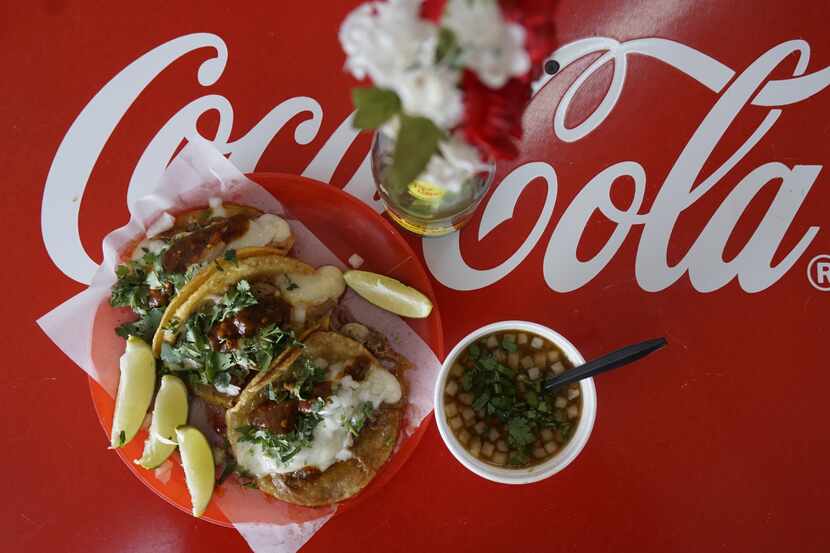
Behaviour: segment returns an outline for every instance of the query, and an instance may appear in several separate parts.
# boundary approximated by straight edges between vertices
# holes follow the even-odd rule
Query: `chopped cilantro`
[[[473,372],[466,372],[462,377],[462,387],[464,391],[468,391],[472,390],[473,384]]]
[[[224,255],[224,259],[229,262],[234,263],[232,264],[237,265],[237,259],[236,250],[234,249],[229,249],[225,251]]]
[[[115,307],[128,307],[138,316],[138,320],[120,326],[116,331],[120,336],[137,335],[149,341],[159,324],[163,310],[170,298],[182,288],[190,279],[198,268],[185,274],[167,273],[162,266],[162,257],[166,248],[156,253],[145,249],[143,256],[118,266],[115,271],[117,279],[111,290],[110,304]],[[153,295],[150,291],[157,291]]]
[[[489,401],[490,397],[490,392],[486,391],[476,397],[472,405],[472,408],[477,411],[483,410]]]
[[[515,450],[510,453],[508,460],[509,464],[514,465],[524,465],[528,463],[529,459],[529,455],[524,451],[519,450]]]
[[[516,448],[522,448],[534,442],[535,441],[535,437],[526,418],[520,417],[514,417],[509,420],[507,424],[508,438],[510,445]]]
[[[142,338],[145,342],[150,342],[160,322],[163,313],[163,309],[157,308],[149,309],[136,320],[131,322],[125,323],[116,328],[116,334],[124,338],[132,335]]]
[[[281,463],[286,464],[298,453],[311,445],[314,430],[322,418],[313,408],[311,412],[300,412],[297,419],[296,428],[291,432],[280,434],[276,434],[267,429],[253,426],[244,426],[236,429],[241,433],[240,440],[246,442],[250,442],[261,446],[265,454]],[[311,404],[319,409],[322,405],[318,404]]]
[[[292,374],[290,380],[292,383],[290,386],[291,393],[299,399],[311,399],[312,390],[315,385],[325,380],[326,374],[326,370],[319,368],[305,355],[300,355],[294,362],[291,367]]]
[[[179,331],[175,344],[163,344],[161,354],[162,365],[169,371],[189,371],[191,382],[198,382],[219,388],[227,388],[233,376],[246,377],[250,372],[268,369],[279,354],[285,349],[298,343],[291,331],[285,331],[273,324],[258,328],[255,335],[239,338],[232,351],[216,351],[209,334],[214,325],[257,303],[248,282],[242,279],[215,303],[206,305],[177,327]]]
[[[357,437],[367,422],[371,417],[374,411],[372,403],[368,401],[362,403],[356,412],[349,418],[341,421],[341,425],[349,431],[353,436]]]
[[[286,275],[284,275],[285,278],[288,283],[288,284],[286,288],[288,291],[296,290],[295,289],[299,288],[299,285],[297,284],[291,279]]]
[[[274,389],[272,383],[269,383],[266,388],[266,397],[271,401],[278,403],[286,400],[289,396],[289,392],[285,389],[277,390]]]
[[[515,342],[504,339],[501,343],[501,347],[505,350],[509,352],[516,352],[518,351],[518,347]]]
[[[570,435],[571,425],[565,422],[563,414],[552,409],[547,395],[542,392],[540,381],[530,381],[521,374],[517,376],[511,368],[499,362],[491,352],[474,345],[468,348],[468,354],[473,361],[472,366],[466,366],[460,382],[462,390],[473,393],[472,408],[485,417],[494,417],[504,424],[508,441],[512,450],[509,461],[513,465],[523,465],[529,463],[529,448],[537,439],[540,431],[544,428],[556,428],[565,439]],[[516,345],[512,340],[502,340],[502,348],[509,351]]]

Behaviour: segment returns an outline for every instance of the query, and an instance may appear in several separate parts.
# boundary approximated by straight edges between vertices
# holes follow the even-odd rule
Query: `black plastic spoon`
[[[545,380],[542,384],[542,390],[549,392],[560,386],[581,380],[588,377],[623,366],[640,359],[653,352],[667,345],[667,340],[663,338],[658,338],[625,347],[567,371],[560,375]]]

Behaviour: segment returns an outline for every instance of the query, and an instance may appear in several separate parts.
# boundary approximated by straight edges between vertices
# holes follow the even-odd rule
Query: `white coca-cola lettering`
[[[595,277],[615,255],[633,225],[638,223],[641,218],[637,215],[644,199],[646,183],[646,177],[643,168],[635,162],[622,162],[612,166],[597,175],[580,191],[566,210],[556,227],[546,250],[544,266],[544,276],[548,285],[556,291],[565,292],[578,288]],[[597,208],[610,220],[616,222],[617,226],[606,243],[594,257],[587,261],[582,261],[577,258],[577,249],[581,238],[590,218]],[[628,176],[633,180],[635,187],[634,196],[626,211],[620,211],[611,200],[611,190],[615,182],[622,176]]]
[[[771,261],[822,167],[818,165],[787,166],[772,161],[748,173],[715,212],[681,262],[669,267],[666,252],[678,216],[719,182],[761,140],[781,115],[780,107],[807,99],[830,85],[830,67],[806,75],[810,49],[805,41],[789,41],[770,49],[736,77],[733,70],[695,49],[666,39],[646,38],[624,42],[602,37],[580,40],[563,47],[552,56],[564,67],[592,52],[603,54],[570,85],[553,114],[553,131],[564,141],[575,142],[597,129],[613,110],[624,87],[628,55],[647,55],[673,66],[720,96],[681,152],[648,213],[640,213],[646,185],[646,172],[636,161],[621,161],[596,174],[578,193],[557,224],[546,249],[543,273],[549,288],[561,292],[577,289],[598,275],[615,254],[634,225],[644,226],[634,269],[638,284],[647,291],[663,290],[687,273],[694,287],[702,293],[718,289],[735,277],[747,292],[761,291],[781,278],[800,257],[818,232],[818,227],[806,228],[797,244],[774,268]],[[74,121],[56,153],[45,186],[42,213],[43,238],[51,258],[64,273],[80,282],[89,282],[96,267],[81,245],[78,229],[80,199],[96,161],[121,118],[150,82],[172,63],[188,53],[209,46],[217,55],[200,64],[198,82],[205,87],[218,81],[228,60],[226,44],[216,35],[200,33],[179,37],[148,52],[126,67],[99,91]],[[253,171],[270,142],[292,117],[306,112],[310,117],[295,127],[294,142],[307,145],[318,135],[324,111],[315,99],[303,96],[283,101],[237,141],[229,142],[233,124],[233,107],[225,97],[208,94],[192,101],[161,126],[138,161],[130,181],[128,200],[131,204],[154,186],[181,141],[198,136],[196,121],[209,110],[219,114],[217,133],[210,141],[244,171]],[[537,162],[520,165],[500,182],[485,208],[478,231],[479,240],[510,219],[525,187],[534,179],[543,178],[548,186],[545,202],[532,229],[519,248],[503,263],[488,269],[472,269],[463,259],[458,234],[424,241],[425,258],[435,277],[447,286],[463,291],[480,288],[501,280],[527,258],[549,225],[557,195],[557,174],[548,163]],[[722,165],[703,179],[699,171],[738,113],[748,105],[771,108],[760,125]],[[723,249],[741,214],[760,189],[777,179],[782,179],[771,206],[740,253],[728,263],[723,260]],[[357,136],[348,117],[331,135],[302,174],[328,182]],[[597,69],[613,61],[612,83],[597,108],[572,129],[565,126],[566,115],[576,93]],[[575,256],[588,219],[597,211],[617,225],[609,240],[591,260],[580,260]],[[369,152],[344,188],[380,212],[383,206],[374,198]],[[636,191],[627,209],[620,210],[610,201],[611,189],[619,177],[633,178]],[[800,55],[791,79],[764,81],[784,58],[795,51]]]
[[[551,217],[557,196],[557,178],[554,170],[549,164],[542,162],[535,162],[519,166],[504,178],[493,193],[484,209],[478,237],[480,241],[493,229],[502,223],[512,218],[515,206],[521,194],[530,182],[540,177],[544,179],[547,185],[546,198],[539,216],[531,231],[520,247],[504,263],[489,269],[481,270],[470,267],[463,261],[460,248],[460,233],[454,233],[441,238],[424,240],[424,252],[425,260],[435,276],[445,285],[456,290],[474,290],[496,282],[514,270],[527,256],[539,240]]]
[[[646,291],[659,291],[671,285],[687,272],[695,289],[701,292],[715,291],[736,277],[745,292],[762,291],[783,276],[801,256],[819,231],[818,227],[807,228],[797,245],[773,268],[771,261],[822,166],[814,165],[789,168],[779,163],[763,165],[745,177],[711,218],[683,260],[675,266],[668,266],[667,249],[678,215],[709,191],[761,140],[781,115],[782,109],[771,109],[759,126],[725,162],[704,179],[699,179],[701,168],[739,112],[749,103],[760,106],[784,105],[800,101],[830,85],[830,70],[826,69],[804,76],[809,59],[809,47],[805,41],[795,40],[778,45],[759,57],[725,90],[686,145],[665,180],[649,213],[638,214],[645,188],[645,171],[636,161],[620,162],[599,173],[582,189],[557,223],[546,250],[543,271],[548,287],[562,293],[580,288],[601,272],[614,255],[634,224],[644,225],[635,263],[636,282]],[[653,56],[688,74],[717,93],[735,77],[735,72],[711,58],[684,45],[663,39],[640,39],[621,44],[608,38],[591,38],[566,45],[552,56],[564,67],[587,54],[608,50],[575,79],[555,111],[553,125],[557,136],[564,141],[577,141],[596,129],[611,112],[621,94],[629,53]],[[474,290],[494,283],[516,267],[504,263],[492,270],[469,271],[455,236],[424,242],[425,258],[433,274],[448,287]],[[739,255],[729,262],[723,262],[723,250],[742,213],[763,186],[778,177],[783,179],[772,205]],[[615,69],[608,91],[593,113],[572,129],[564,125],[566,113],[577,91],[597,69],[613,59]],[[579,260],[575,254],[587,221],[597,210],[618,225],[609,240],[590,261]],[[609,199],[614,181],[624,175],[635,181],[635,193],[628,210],[620,211]],[[770,81],[758,92],[758,88],[785,57],[795,52],[801,54],[793,72],[795,79]],[[481,225],[492,225],[486,214],[494,201],[504,201],[493,194],[486,207]],[[550,76],[534,86],[538,92]],[[521,251],[529,254],[526,241]]]
[[[667,263],[667,253],[672,231],[680,213],[715,185],[749,150],[775,122],[782,112],[778,109],[770,110],[756,133],[718,170],[695,189],[701,169],[719,141],[738,114],[755,94],[758,87],[783,59],[792,53],[807,47],[800,41],[792,41],[772,48],[749,66],[723,93],[690,139],[667,176],[646,219],[636,258],[636,274],[639,285],[649,291],[662,290],[676,281],[687,271],[694,287],[700,292],[708,292],[723,286],[736,275],[741,274],[740,282],[745,291],[759,291],[745,287],[745,282],[770,281],[765,287],[776,281],[797,259],[818,231],[817,227],[810,228],[793,252],[782,263],[784,272],[770,267],[771,260],[804,197],[812,182],[803,190],[799,187],[780,186],[776,199],[769,211],[776,209],[776,204],[796,204],[792,215],[784,221],[771,220],[768,213],[755,232],[770,238],[775,235],[780,235],[777,240],[764,242],[769,254],[765,261],[756,250],[755,255],[740,255],[728,265],[722,262],[723,249],[742,211],[736,214],[730,225],[727,217],[712,216],[704,232],[681,262],[670,268]],[[781,232],[770,232],[764,227],[776,225]],[[753,237],[747,247],[759,247]],[[727,277],[712,281],[712,273]],[[718,250],[707,249],[715,244],[722,244]],[[722,274],[727,265],[731,271],[731,275]]]
[[[208,86],[216,82],[224,70],[227,59],[227,49],[224,42],[216,35],[200,33],[176,38],[148,52],[129,65],[104,86],[83,109],[68,130],[55,155],[46,180],[41,215],[41,225],[44,242],[51,259],[67,276],[84,283],[90,282],[97,265],[89,257],[82,247],[78,226],[78,218],[82,195],[92,170],[104,146],[118,123],[140,93],[163,69],[182,56],[198,48],[212,47],[218,55],[201,64],[197,75],[201,85]]]

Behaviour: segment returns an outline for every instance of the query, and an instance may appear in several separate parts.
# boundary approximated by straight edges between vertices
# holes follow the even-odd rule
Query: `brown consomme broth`
[[[529,332],[508,330],[487,335],[471,344],[459,355],[450,370],[444,390],[444,401],[447,423],[457,439],[471,455],[491,465],[510,468],[524,468],[542,463],[554,456],[572,438],[582,412],[582,402],[579,385],[575,383],[547,393],[541,391],[542,381],[571,369],[572,365],[562,351],[547,339]]]

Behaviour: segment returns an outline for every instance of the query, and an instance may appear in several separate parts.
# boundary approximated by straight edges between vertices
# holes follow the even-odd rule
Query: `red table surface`
[[[822,342],[826,338],[828,297],[808,284],[809,260],[830,250],[825,226],[830,199],[827,176],[820,170],[786,233],[774,261],[778,263],[813,225],[819,233],[784,276],[755,294],[734,281],[705,294],[686,275],[664,289],[646,292],[634,270],[642,229],[635,225],[610,263],[593,280],[571,292],[554,292],[543,279],[544,252],[560,217],[586,182],[612,164],[633,159],[647,174],[645,212],[685,144],[721,95],[655,58],[629,56],[625,88],[613,112],[596,131],[576,142],[561,141],[550,127],[554,112],[568,86],[591,61],[587,57],[552,80],[531,103],[521,158],[499,167],[496,183],[514,167],[537,160],[555,167],[559,183],[557,203],[538,243],[516,269],[486,288],[460,292],[435,281],[448,348],[471,329],[499,319],[522,318],[546,323],[570,338],[587,358],[640,339],[666,334],[672,347],[635,366],[598,378],[598,419],[588,446],[570,468],[550,480],[521,488],[490,483],[473,476],[450,457],[432,421],[418,450],[383,491],[324,526],[303,551],[432,550],[475,551],[829,551],[825,518],[830,494],[830,438],[826,427],[825,396],[830,384]],[[0,6],[0,60],[7,75],[0,84],[0,120],[4,121],[2,227],[5,245],[2,389],[5,497],[0,512],[4,551],[118,551],[247,550],[239,533],[194,519],[158,499],[129,473],[107,446],[90,401],[85,376],[47,339],[33,321],[85,287],[56,269],[45,248],[39,223],[44,184],[57,147],[84,106],[113,76],[150,49],[192,32],[219,35],[229,49],[228,64],[217,83],[202,88],[195,78],[199,65],[214,53],[204,49],[187,54],[154,78],[118,123],[98,159],[81,201],[79,235],[89,255],[99,262],[101,237],[125,221],[127,183],[149,141],[182,106],[206,94],[224,95],[233,106],[232,141],[244,135],[279,102],[304,95],[316,99],[324,110],[322,126],[308,145],[294,143],[294,119],[271,142],[255,169],[301,173],[350,111],[348,89],[354,82],[340,71],[344,60],[337,41],[338,24],[356,2],[160,3],[67,2],[52,0]],[[796,38],[810,45],[809,75],[830,64],[826,1],[562,1],[558,12],[560,43],[591,37],[671,39],[712,57],[739,74],[771,47]],[[820,91],[787,107],[772,129],[675,227],[668,252],[672,265],[682,259],[716,209],[744,176],[765,163],[821,167],[830,153],[827,118],[830,93]],[[522,193],[512,217],[479,242],[477,219],[460,237],[466,262],[480,270],[498,266],[517,250],[540,215],[545,186],[535,181]],[[754,130],[771,108],[748,106],[741,111],[704,166],[704,176],[719,166]],[[724,259],[734,258],[750,238],[777,192],[773,184],[759,193],[727,244]],[[611,81],[611,65],[599,71],[577,96],[566,121],[573,128],[595,108]],[[343,188],[368,152],[369,137],[359,137],[334,172],[330,183]],[[582,260],[595,256],[614,228],[599,217],[591,220],[578,250]],[[793,75],[797,56],[790,56],[769,77],[785,80]],[[215,113],[200,122],[205,136],[217,130]],[[420,256],[423,242],[408,238]]]

